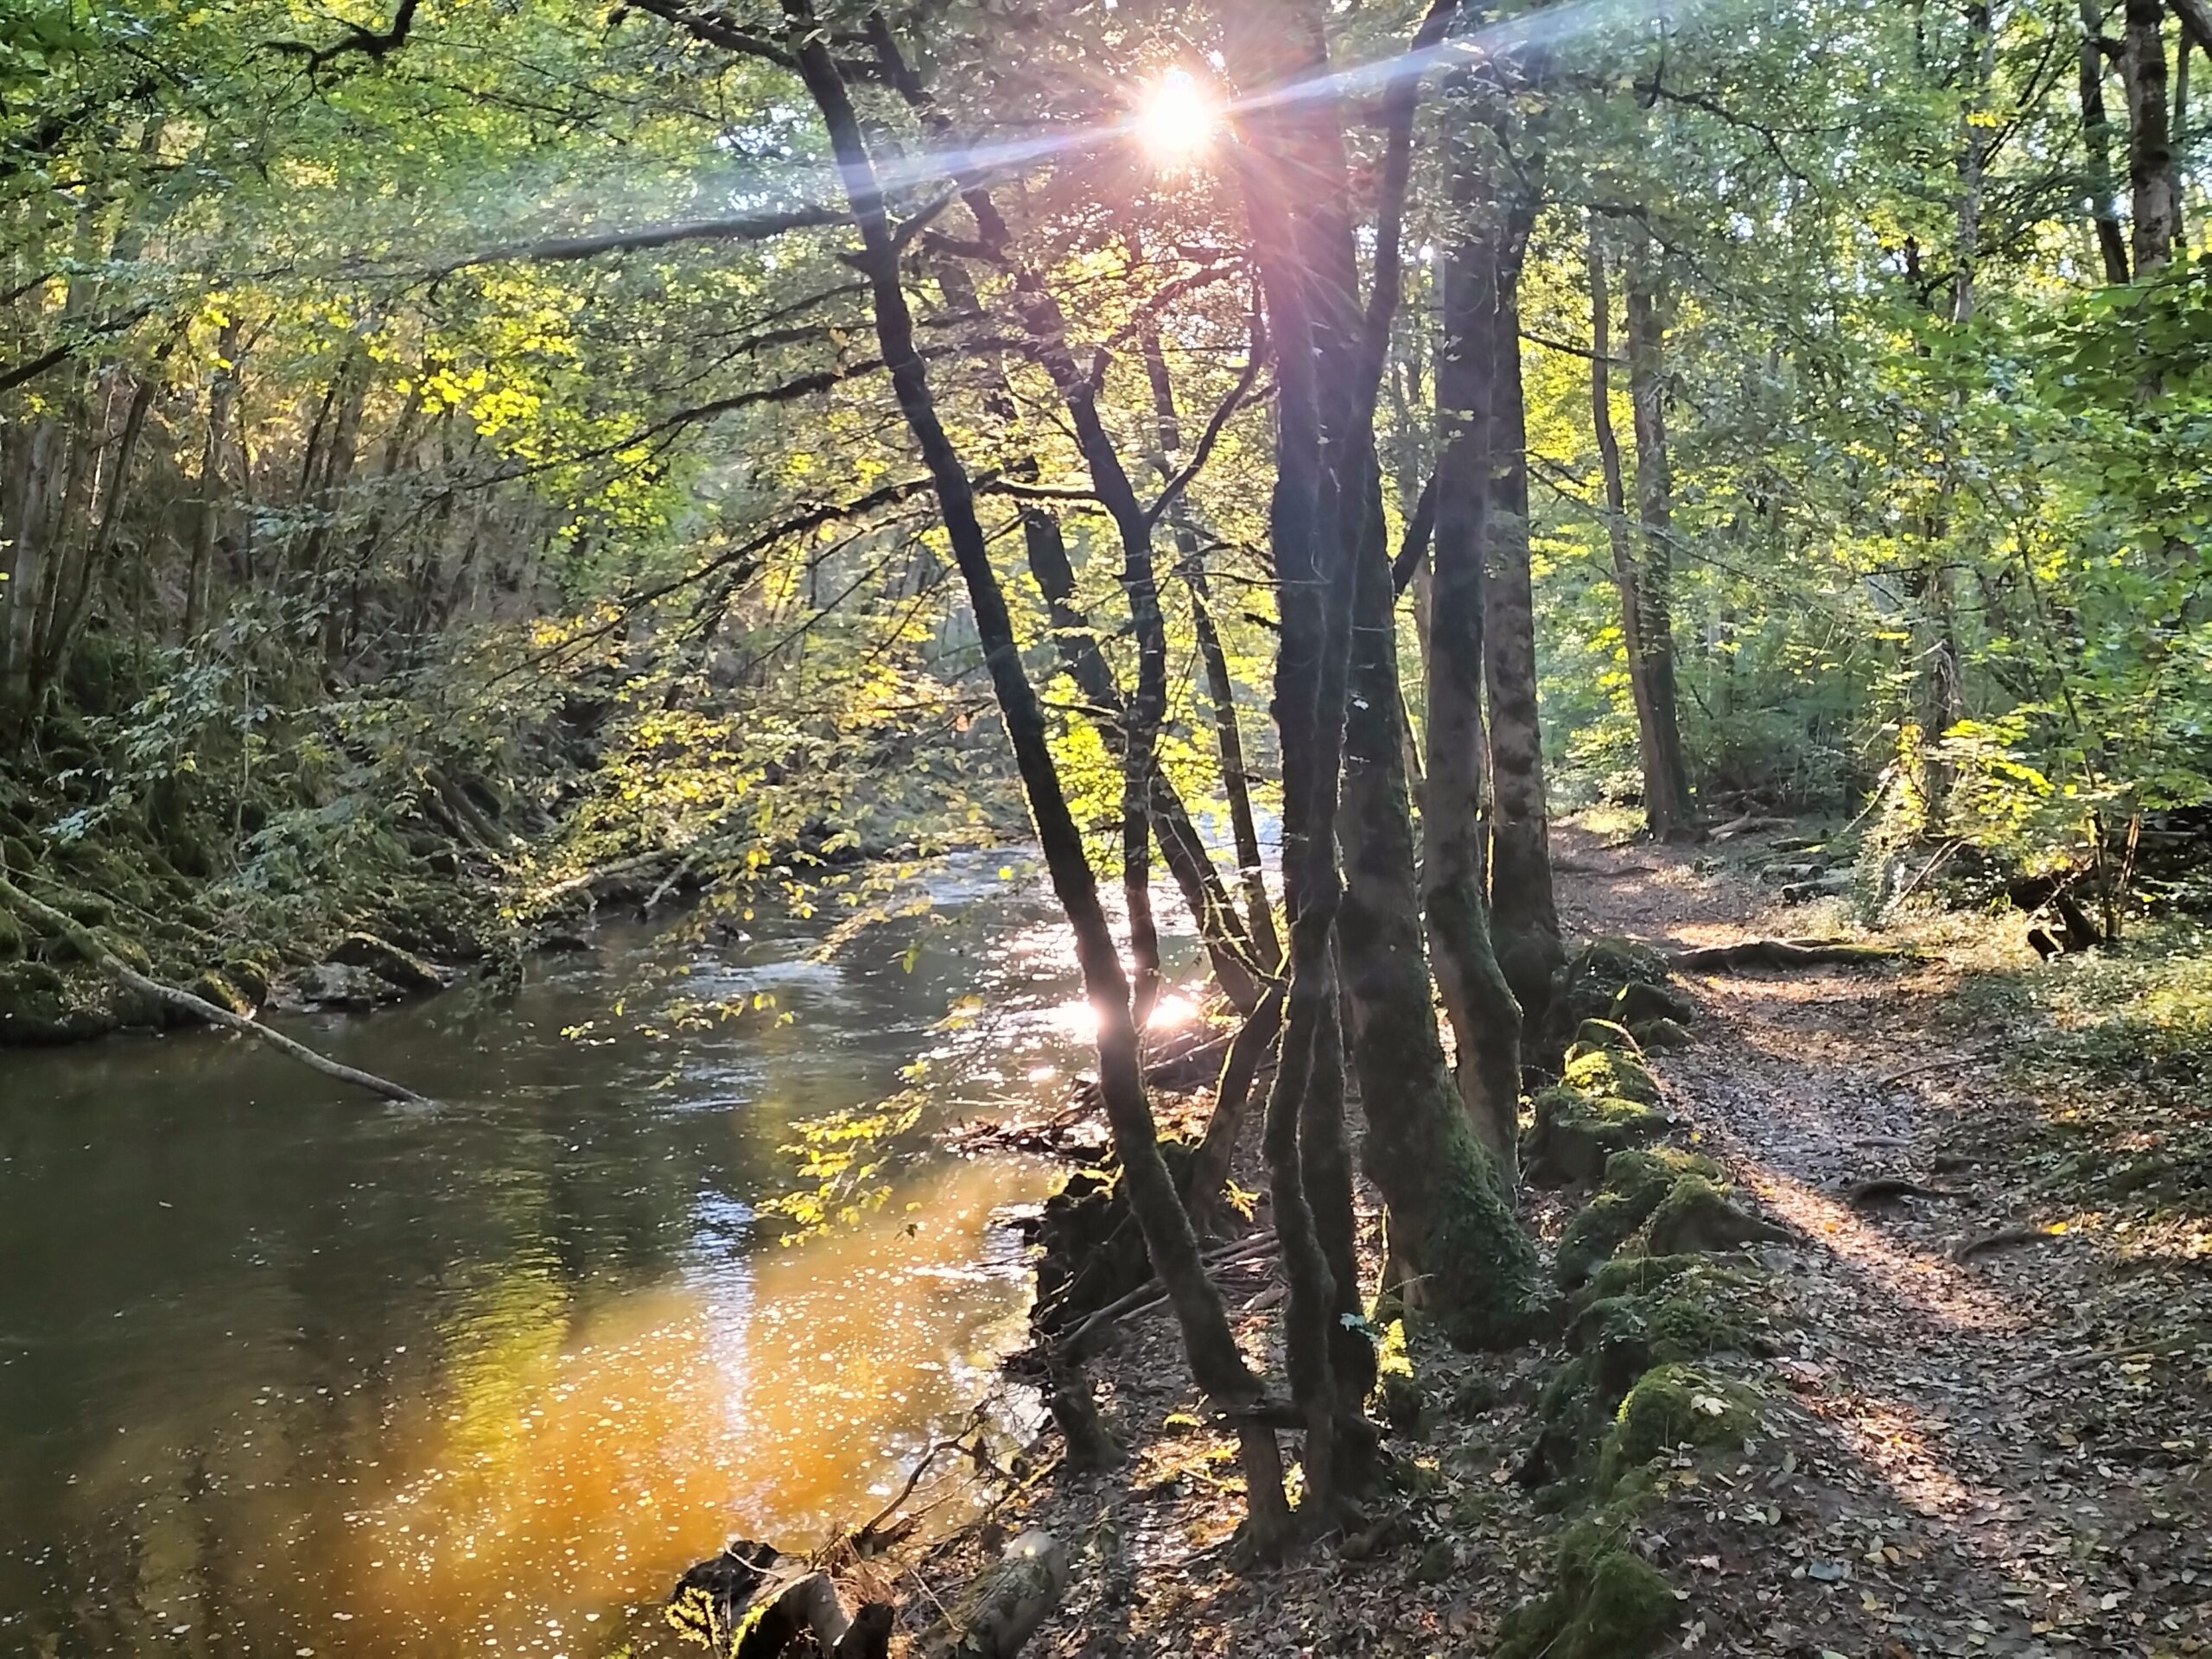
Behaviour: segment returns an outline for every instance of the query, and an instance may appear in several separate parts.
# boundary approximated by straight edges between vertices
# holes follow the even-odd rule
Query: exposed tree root
[[[2013,1246],[2056,1242],[2066,1236],[2063,1232],[2044,1228],[2024,1227],[1994,1230],[1969,1236],[1953,1248],[1950,1255],[1955,1262],[1963,1262],[1986,1250]]]
[[[1854,1210],[1901,1198],[1923,1198],[1974,1203],[1972,1194],[1924,1185],[1905,1178],[1885,1176],[1867,1179],[1850,1184],[1842,1191],[1845,1202]]]
[[[1758,968],[1789,969],[1821,965],[1878,963],[1910,959],[1914,953],[1904,948],[1838,940],[1762,938],[1669,953],[1668,964],[1678,971],[1732,971]]]

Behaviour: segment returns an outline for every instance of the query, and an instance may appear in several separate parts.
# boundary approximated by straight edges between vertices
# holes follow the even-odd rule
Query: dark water
[[[1062,1090],[1087,1027],[1058,928],[1028,869],[995,855],[934,866],[918,879],[931,909],[867,930],[826,962],[816,951],[833,917],[755,916],[702,937],[701,918],[661,931],[609,929],[592,956],[542,960],[520,999],[502,1004],[469,989],[372,1017],[302,1020],[293,1027],[334,1053],[436,1095],[435,1109],[398,1109],[346,1094],[256,1045],[203,1033],[0,1057],[0,1653],[322,1656],[594,1655],[663,1649],[656,1606],[677,1572],[734,1530],[794,1542],[872,1514],[920,1445],[962,1420],[1020,1332],[1027,1273],[1002,1207],[1041,1195],[1047,1173],[1014,1159],[960,1160],[929,1146],[933,1126]],[[792,1243],[764,1204],[820,1198],[829,1221]]]

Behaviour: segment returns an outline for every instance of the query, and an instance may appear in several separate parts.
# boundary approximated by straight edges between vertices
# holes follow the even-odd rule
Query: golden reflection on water
[[[573,1308],[548,1274],[523,1271],[467,1298],[448,1328],[442,1377],[374,1433],[379,1466],[353,1472],[377,1487],[326,1527],[332,1496],[274,1479],[246,1528],[258,1541],[316,1533],[321,1547],[296,1562],[283,1621],[295,1655],[608,1654],[626,1639],[662,1647],[657,1606],[681,1571],[737,1531],[799,1549],[874,1512],[933,1431],[964,1419],[1022,1325],[1020,1278],[977,1264],[995,1254],[986,1235],[993,1206],[1039,1190],[1038,1173],[1004,1162],[955,1164],[920,1175],[890,1205],[835,1231],[733,1261],[726,1270]]]

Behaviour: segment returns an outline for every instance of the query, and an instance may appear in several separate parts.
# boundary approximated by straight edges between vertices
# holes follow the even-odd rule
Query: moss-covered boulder
[[[1661,1018],[1641,1021],[1630,1028],[1631,1034],[1642,1049],[1647,1052],[1669,1051],[1686,1047],[1691,1040],[1690,1032],[1681,1024],[1670,1019]]]
[[[1607,1010],[1606,1018],[1630,1029],[1651,1020],[1666,1020],[1685,1027],[1694,1022],[1696,1007],[1684,993],[1665,983],[1639,978],[1622,984]]]
[[[1567,1288],[1578,1287],[1629,1241],[1662,1206],[1674,1185],[1684,1179],[1718,1181],[1720,1169],[1709,1160],[1674,1147],[1649,1147],[1616,1152],[1606,1159],[1599,1191],[1572,1218],[1562,1235],[1555,1256],[1555,1277]],[[1648,1249],[1645,1254],[1668,1254]]]
[[[435,966],[391,942],[367,932],[357,931],[346,934],[330,953],[330,961],[365,969],[394,988],[413,995],[427,995],[446,988],[448,977]]]
[[[1583,1020],[1578,1027],[1567,1056],[1570,1063],[1581,1052],[1610,1049],[1639,1059],[1643,1052],[1639,1042],[1624,1026],[1608,1020],[1593,1018]]]
[[[1671,1127],[1671,1120],[1648,1104],[1627,1097],[1592,1094],[1561,1084],[1541,1091],[1532,1103],[1533,1122],[1522,1139],[1522,1159],[1525,1179],[1538,1185],[1560,1185],[1598,1180],[1611,1155],[1655,1141]]]
[[[1568,1529],[1560,1541],[1552,1589],[1508,1615],[1492,1652],[1494,1659],[1634,1659],[1652,1650],[1681,1620],[1683,1597],[1633,1547],[1634,1518],[1644,1502],[1641,1495],[1624,1495],[1620,1500]]]
[[[1711,1172],[1688,1173],[1670,1186],[1645,1223],[1642,1243],[1647,1254],[1662,1255],[1729,1250],[1747,1243],[1786,1242],[1791,1236],[1786,1230],[1738,1207],[1728,1198]]]
[[[1652,1108],[1659,1105],[1662,1097],[1657,1080],[1636,1056],[1605,1047],[1579,1046],[1568,1055],[1561,1077],[1561,1085],[1590,1095],[1628,1099]]]
[[[198,976],[185,988],[193,995],[227,1012],[242,1018],[251,1018],[257,1006],[226,974],[209,969]]]
[[[37,1046],[79,1041],[111,1031],[117,1024],[101,982],[65,974],[49,963],[35,961],[0,962],[0,1046]]]
[[[1598,1488],[1609,1492],[1626,1472],[1677,1446],[1715,1447],[1736,1444],[1757,1428],[1757,1396],[1745,1384],[1696,1364],[1679,1363],[1657,1366],[1641,1376],[1622,1400],[1599,1458]]]

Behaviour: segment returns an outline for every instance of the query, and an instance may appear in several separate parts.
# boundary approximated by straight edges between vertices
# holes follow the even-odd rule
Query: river
[[[1032,861],[996,854],[947,860],[917,874],[928,909],[872,926],[823,959],[831,916],[770,912],[601,930],[591,953],[537,959],[517,997],[468,988],[372,1016],[293,1018],[289,1030],[437,1097],[434,1109],[397,1109],[346,1093],[257,1045],[202,1032],[0,1057],[0,1652],[107,1656],[590,1656],[667,1650],[658,1606],[676,1573],[734,1530],[799,1546],[873,1512],[922,1446],[962,1422],[1022,1332],[1028,1272],[1007,1209],[1041,1198],[1052,1173],[1026,1159],[948,1154],[931,1132],[1065,1091],[1088,1033],[1062,927]],[[828,1224],[801,1228],[775,1211],[829,1192]]]

